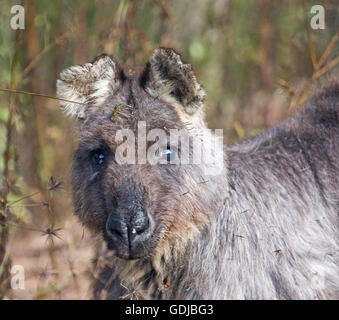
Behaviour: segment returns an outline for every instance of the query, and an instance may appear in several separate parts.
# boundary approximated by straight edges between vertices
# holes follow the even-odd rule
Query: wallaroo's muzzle
[[[108,236],[109,247],[117,252],[118,255],[124,258],[138,258],[139,254],[138,252],[142,253],[143,252],[142,248],[150,236],[151,234],[151,227],[150,220],[145,210],[138,210],[130,215],[129,214],[129,218],[125,219],[115,213],[112,213],[107,220],[106,225],[106,231]]]

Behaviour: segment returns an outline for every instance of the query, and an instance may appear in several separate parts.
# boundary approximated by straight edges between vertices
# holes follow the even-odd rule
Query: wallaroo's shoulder
[[[306,150],[318,146],[320,149],[327,148],[330,143],[332,153],[334,148],[336,151],[339,144],[339,80],[328,81],[321,88],[316,90],[307,101],[303,104],[301,108],[285,121],[281,123],[277,126],[266,130],[257,135],[244,140],[240,143],[230,147],[226,147],[228,152],[239,152],[248,156],[267,152],[276,153],[279,145],[288,146],[293,146],[299,150],[300,144],[306,144]]]
[[[335,80],[328,81],[319,89],[315,92],[312,96],[301,108],[299,112],[295,116],[295,120],[301,124],[299,125],[307,125],[326,128],[335,127],[339,129],[339,79]]]
[[[330,99],[330,101],[335,102],[335,99],[338,99],[339,95],[339,76],[335,79],[328,80],[322,83],[319,89],[315,90],[311,99],[320,103],[321,103],[325,101],[329,102],[328,99]],[[339,105],[337,101],[336,105],[339,109]]]

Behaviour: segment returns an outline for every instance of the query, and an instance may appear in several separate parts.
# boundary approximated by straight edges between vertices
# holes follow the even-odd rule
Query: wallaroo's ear
[[[63,99],[71,101],[72,102],[60,101],[61,106],[65,113],[70,116],[74,116],[80,118],[85,118],[86,110],[92,106],[102,106],[110,95],[113,94],[116,89],[124,78],[122,69],[106,54],[102,54],[96,58],[90,63],[70,67],[62,71],[60,75],[60,79],[57,80],[57,97]],[[83,104],[72,103],[74,102],[79,102]]]
[[[180,55],[170,48],[160,48],[155,50],[145,69],[141,75],[140,80],[141,84],[150,95],[157,97],[167,102],[171,103],[175,102],[180,104],[188,114],[192,114],[203,105],[205,97],[205,92],[201,85],[197,81],[191,65],[183,63]]]

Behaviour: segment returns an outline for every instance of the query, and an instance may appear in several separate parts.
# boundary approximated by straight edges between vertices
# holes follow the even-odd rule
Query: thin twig
[[[335,58],[330,62],[322,68],[317,71],[317,72],[313,74],[312,78],[315,79],[319,78],[322,75],[331,69],[336,65],[339,63],[339,56],[338,56]]]
[[[310,38],[308,42],[310,54],[313,68],[315,70],[317,70],[318,66],[318,61],[317,63],[316,55],[311,41]]]
[[[11,207],[14,204],[23,200],[34,196],[38,194],[42,193],[41,189],[40,191],[37,191],[28,195],[26,195],[22,197],[7,204],[7,207]]]
[[[332,38],[320,58],[318,63],[316,57],[311,41],[309,39],[309,46],[310,54],[313,66],[313,72],[312,76],[306,83],[298,94],[293,90],[291,88],[287,81],[280,79],[278,81],[281,86],[288,92],[292,99],[290,105],[290,109],[292,108],[292,104],[297,110],[307,99],[308,93],[314,82],[324,74],[336,66],[339,62],[339,56],[338,56],[324,66],[323,65],[330,55],[336,42],[339,40],[339,35],[337,32]]]
[[[35,93],[26,91],[9,89],[5,88],[0,88],[0,91],[15,93],[22,94],[30,95],[35,96],[52,99],[55,100],[67,102],[75,104],[83,105],[89,107],[94,107],[103,108],[108,110],[109,109],[103,106],[87,104],[86,103],[78,102],[61,98],[56,97],[44,94],[39,93]]]
[[[23,77],[27,76],[30,72],[37,64],[40,60],[45,54],[72,34],[74,32],[71,30],[69,30],[58,37],[51,43],[44,47],[44,48],[40,53],[36,55],[26,67],[23,71]]]
[[[0,211],[0,223],[6,223],[10,212],[7,207],[8,195],[10,191],[10,174],[9,170],[11,157],[11,153],[12,141],[15,128],[15,115],[16,111],[15,102],[15,96],[12,91],[10,95],[9,108],[9,114],[6,126],[6,142],[4,154],[4,169],[3,174],[5,187],[3,191],[0,205],[3,212]],[[8,289],[9,283],[8,277],[11,264],[10,256],[7,250],[8,232],[7,225],[0,227],[0,261],[1,265],[0,284],[0,299],[4,297]],[[10,90],[14,90],[16,85],[15,72],[18,56],[20,37],[21,32],[18,29],[15,33],[13,58],[11,66],[11,71]]]
[[[332,51],[333,47],[338,39],[339,37],[337,32],[332,38],[330,42],[316,65],[315,71],[317,71],[322,66],[329,56]]]

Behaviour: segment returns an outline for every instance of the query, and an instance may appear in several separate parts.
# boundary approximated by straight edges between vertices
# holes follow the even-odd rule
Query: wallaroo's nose
[[[107,222],[106,227],[108,233],[112,239],[118,240],[131,247],[137,243],[147,239],[149,235],[150,231],[150,222],[146,212],[142,210],[138,210],[134,215],[133,214],[127,223],[116,218],[109,218]]]
[[[131,218],[129,226],[130,238],[132,241],[137,237],[144,234],[145,232],[146,234],[149,229],[149,219],[145,211],[141,210],[138,210],[135,215]]]

